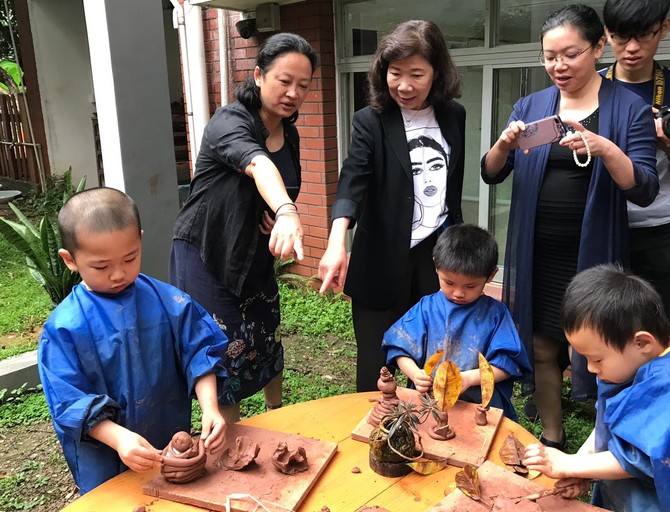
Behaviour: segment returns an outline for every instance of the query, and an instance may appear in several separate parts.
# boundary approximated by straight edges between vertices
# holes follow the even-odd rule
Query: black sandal
[[[545,438],[542,433],[539,438],[540,443],[548,447],[554,448],[559,450],[564,451],[567,445],[567,437],[565,431],[566,430],[562,430],[562,438],[560,442],[552,441]]]

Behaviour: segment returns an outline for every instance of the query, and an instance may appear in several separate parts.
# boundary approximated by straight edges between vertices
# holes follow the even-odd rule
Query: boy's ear
[[[664,39],[670,29],[670,18],[666,18],[661,25],[661,29],[660,40]]]
[[[489,283],[491,282],[497,273],[499,269],[499,267],[496,267],[493,271],[488,278],[486,282]]]
[[[61,248],[58,252],[59,255],[64,262],[67,267],[73,272],[78,272],[77,266],[70,252],[66,250]]]
[[[659,341],[650,333],[646,331],[639,331],[635,333],[634,341],[636,348],[644,354],[652,353],[656,348],[660,346]]]

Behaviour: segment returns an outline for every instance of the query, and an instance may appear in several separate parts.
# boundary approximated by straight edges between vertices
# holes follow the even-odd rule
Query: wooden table
[[[319,512],[325,505],[333,512],[352,512],[364,505],[377,505],[391,510],[404,512],[423,511],[438,502],[455,487],[454,480],[458,468],[450,466],[433,475],[425,476],[413,473],[401,478],[387,478],[379,476],[369,468],[367,444],[351,439],[350,434],[353,428],[372,407],[369,399],[379,396],[379,391],[337,396],[288,406],[243,420],[242,424],[306,436],[338,443],[338,451],[299,508],[299,512]],[[63,509],[68,512],[115,511],[131,512],[137,507],[146,505],[151,512],[170,512],[203,511],[198,508],[144,495],[141,490],[143,484],[155,475],[157,471],[142,473],[127,471],[92,490]],[[538,441],[518,424],[503,417],[489,453],[488,459],[502,466],[498,453],[500,446],[509,433],[513,432],[522,443],[527,444]],[[534,481],[548,488],[553,487],[553,480],[540,475]],[[352,473],[354,467],[360,468],[362,473]]]

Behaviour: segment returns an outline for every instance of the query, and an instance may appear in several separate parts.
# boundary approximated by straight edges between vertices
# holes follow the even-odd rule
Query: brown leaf
[[[423,475],[429,475],[440,471],[445,468],[448,464],[447,460],[429,460],[427,459],[409,463],[407,464],[416,472]]]
[[[463,467],[464,468],[455,474],[455,482],[458,488],[467,496],[476,501],[481,501],[481,494],[477,469],[475,466],[468,464]]]
[[[424,367],[424,372],[425,370],[426,375],[430,376],[435,368],[442,358],[445,350],[439,350],[429,358],[426,363]]]
[[[480,351],[479,356],[479,365],[481,384],[482,407],[486,408],[489,404],[493,396],[495,384],[493,371],[490,365],[482,353]]]
[[[506,464],[512,466],[522,466],[521,461],[523,458],[524,447],[513,434],[510,434],[505,438],[504,442],[499,451],[500,459]]]
[[[456,364],[451,361],[444,361],[438,368],[436,372],[433,384],[434,395],[439,409],[444,412],[448,411],[457,401],[461,392],[462,386],[461,374]]]

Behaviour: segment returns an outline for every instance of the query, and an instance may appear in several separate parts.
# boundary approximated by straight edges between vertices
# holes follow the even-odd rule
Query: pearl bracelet
[[[573,150],[573,158],[576,165],[583,168],[588,166],[590,164],[592,156],[591,155],[590,147],[585,137],[582,132],[578,131],[576,133],[580,136],[585,146],[587,157],[586,161],[584,162],[579,161],[578,156],[575,150]]]

